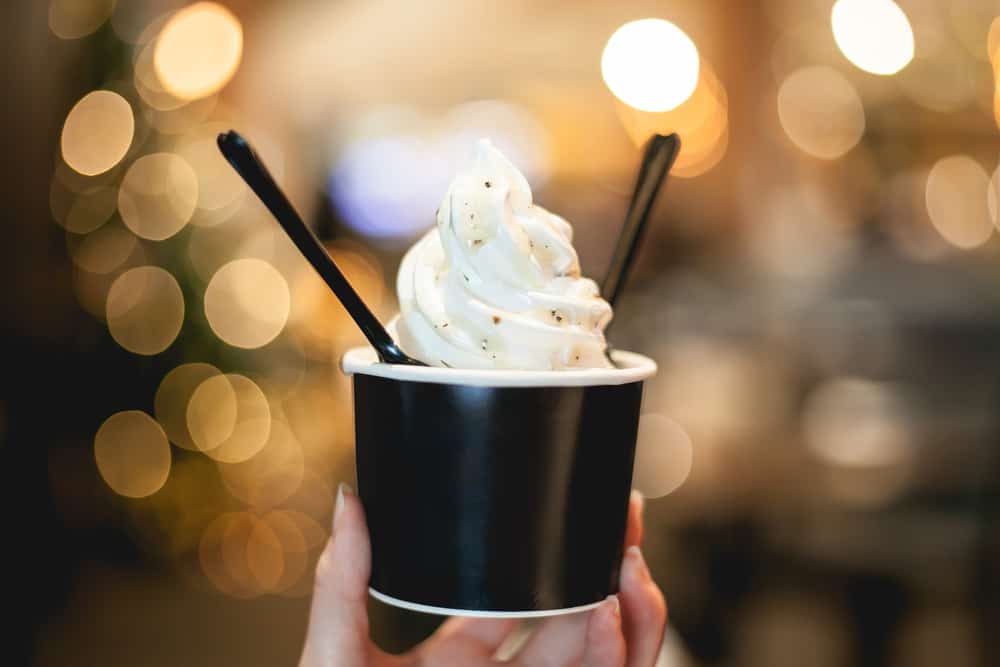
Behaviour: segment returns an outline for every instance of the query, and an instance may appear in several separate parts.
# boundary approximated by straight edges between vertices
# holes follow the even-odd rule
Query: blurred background
[[[0,426],[5,478],[4,547],[13,588],[8,665],[294,665],[303,639],[313,565],[329,531],[333,489],[354,477],[350,386],[336,366],[345,348],[362,341],[344,312],[217,153],[213,137],[233,126],[250,138],[341,266],[384,321],[395,312],[394,273],[407,246],[428,227],[448,182],[480,136],[489,136],[528,175],[537,201],[572,221],[585,274],[603,277],[647,136],[678,131],[684,144],[610,332],[615,345],[644,352],[661,364],[645,395],[635,484],[648,495],[646,553],[670,605],[675,665],[979,666],[1000,653],[1000,460],[1000,243],[997,239],[1000,1],[862,0],[407,2],[347,0],[41,0],[4,2],[4,231],[0,249],[2,352]],[[394,651],[420,640],[439,620],[372,605],[373,635]]]

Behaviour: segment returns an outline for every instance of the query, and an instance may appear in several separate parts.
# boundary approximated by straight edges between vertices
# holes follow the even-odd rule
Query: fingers
[[[621,600],[628,658],[626,663],[628,667],[652,667],[655,663],[661,646],[667,615],[666,604],[662,593],[651,576],[638,546],[630,546],[626,551],[622,568],[619,599]]]
[[[639,491],[633,489],[630,496],[625,541],[625,548],[641,544],[644,530],[643,525],[642,518],[644,507],[644,498]]]
[[[584,667],[624,667],[626,658],[626,647],[622,629],[620,606],[619,600],[614,596],[609,596],[607,600],[591,613],[587,628],[586,643],[582,665]]]
[[[490,660],[517,624],[517,619],[469,618],[454,617],[446,621],[418,650],[424,663],[434,665],[459,665],[492,664]]]
[[[366,665],[373,648],[368,638],[367,587],[370,574],[370,546],[362,505],[356,495],[345,485],[341,485],[338,493],[331,537],[318,562],[308,631],[300,667],[328,667],[334,665],[349,667]]]
[[[590,613],[571,613],[549,619],[542,623],[515,657],[513,664],[522,667],[565,667],[578,665],[582,659]]]

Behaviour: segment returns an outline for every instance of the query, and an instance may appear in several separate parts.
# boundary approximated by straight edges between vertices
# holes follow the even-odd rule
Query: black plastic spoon
[[[655,134],[648,142],[620,236],[607,274],[601,289],[601,294],[613,308],[621,292],[632,265],[650,213],[667,175],[675,160],[680,148],[680,137],[675,133],[668,136]]]
[[[360,297],[315,236],[295,210],[266,167],[246,140],[234,130],[218,135],[217,143],[222,154],[270,211],[299,250],[332,290],[378,354],[380,361],[387,363],[426,366],[403,352]]]

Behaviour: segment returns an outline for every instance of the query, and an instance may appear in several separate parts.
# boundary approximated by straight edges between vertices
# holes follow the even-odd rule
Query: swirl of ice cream
[[[572,244],[572,228],[565,220],[532,203],[532,193],[524,176],[486,139],[479,141],[473,166],[455,177],[438,211],[436,227],[417,242],[404,257],[396,280],[401,313],[392,325],[403,351],[429,364],[469,369],[494,368],[541,370],[608,367],[604,330],[613,315],[609,304],[601,298],[595,281],[581,277],[578,258]]]

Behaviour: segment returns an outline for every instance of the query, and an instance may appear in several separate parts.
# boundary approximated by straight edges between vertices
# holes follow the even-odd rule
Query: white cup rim
[[[475,386],[508,387],[587,386],[620,385],[641,381],[655,374],[657,366],[653,360],[637,353],[620,350],[613,350],[610,357],[619,367],[560,370],[463,369],[379,363],[374,349],[369,346],[360,346],[348,350],[342,358],[341,367],[346,375],[358,374],[399,380],[445,384],[457,384]]]

